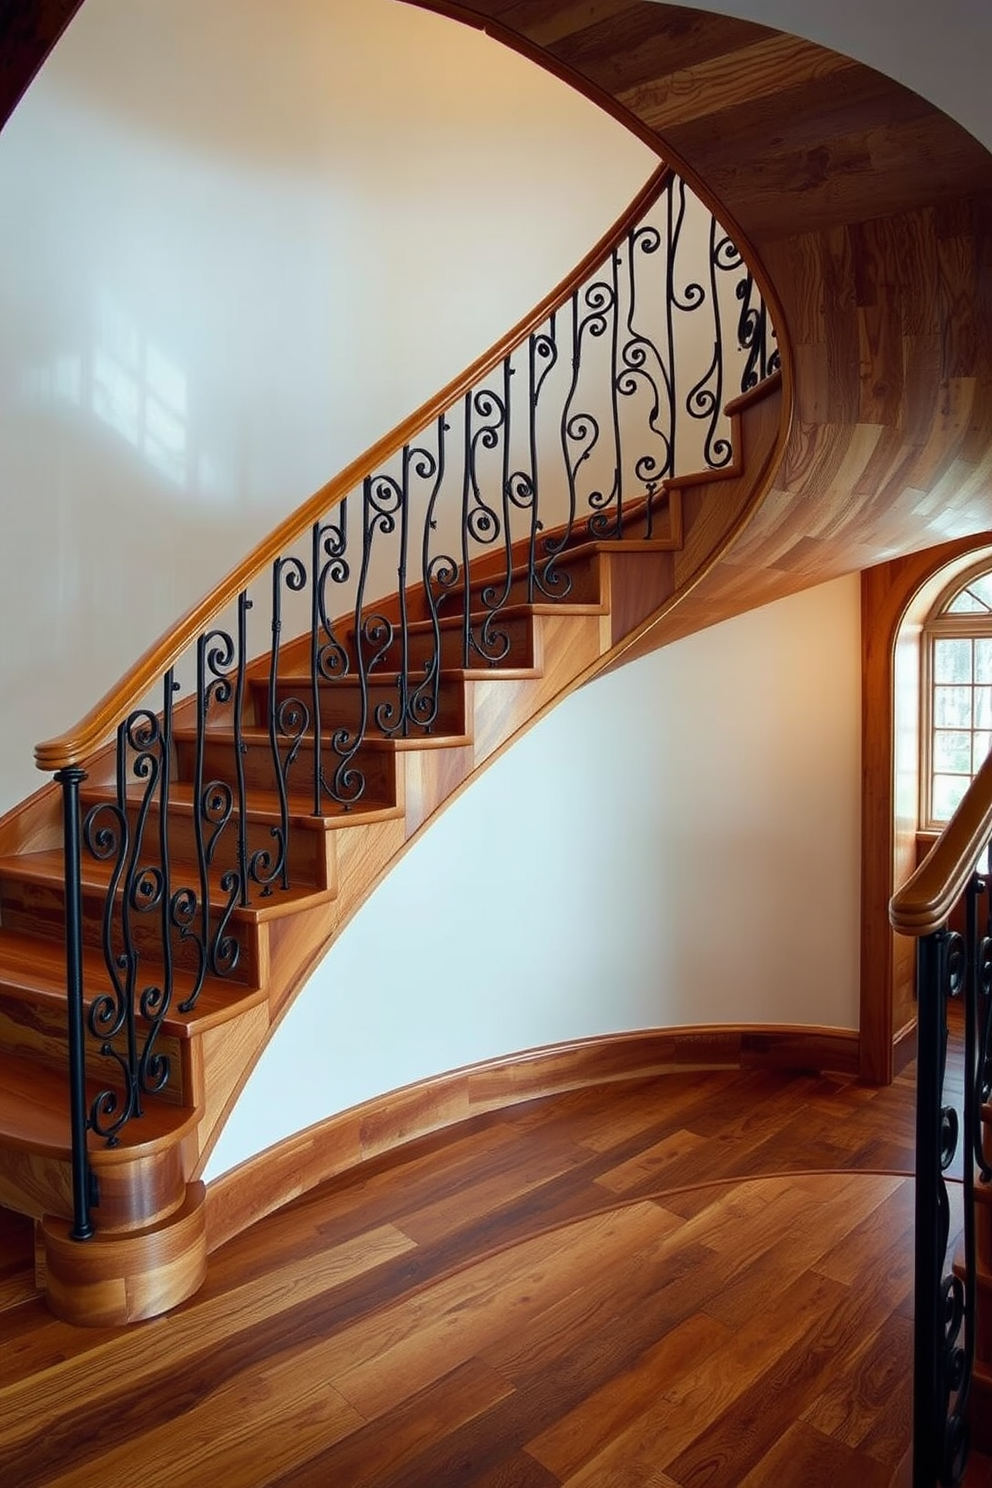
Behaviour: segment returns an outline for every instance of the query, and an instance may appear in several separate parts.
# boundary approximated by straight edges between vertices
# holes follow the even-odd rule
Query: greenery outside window
[[[992,745],[992,571],[985,567],[958,579],[939,597],[923,627],[923,726],[921,731],[925,756],[921,773],[924,797],[920,807],[924,826],[937,829],[950,818]]]

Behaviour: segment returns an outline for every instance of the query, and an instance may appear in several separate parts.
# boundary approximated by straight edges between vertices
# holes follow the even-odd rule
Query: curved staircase
[[[293,515],[69,734],[38,746],[37,761],[58,779],[0,821],[0,1205],[35,1222],[38,1279],[53,1310],[70,1321],[108,1326],[156,1315],[191,1294],[203,1280],[209,1243],[203,1169],[225,1119],[278,1019],[332,940],[417,832],[510,742],[559,699],[601,670],[690,591],[747,519],[771,478],[789,425],[790,406],[765,308],[746,263],[722,228],[663,166],[617,226],[525,322],[427,406]],[[310,624],[292,641],[283,637],[309,610]]]

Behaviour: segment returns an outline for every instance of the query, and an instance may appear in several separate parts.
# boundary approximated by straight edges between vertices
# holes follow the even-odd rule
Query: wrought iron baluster
[[[347,558],[349,501],[345,500],[336,511],[337,520],[316,523],[312,530],[311,646],[310,657],[314,752],[314,815],[323,815],[325,795],[337,801],[348,810],[365,792],[365,776],[352,762],[359,740],[352,741],[348,729],[336,729],[330,745],[339,762],[329,780],[325,766],[321,692],[322,684],[350,675],[351,665],[347,649],[335,631],[327,600],[328,583],[345,584],[350,577],[351,568]],[[360,643],[360,633],[355,631],[356,653]]]
[[[282,586],[296,594],[305,588],[307,580],[306,567],[298,557],[280,557],[273,563],[272,576],[271,646],[267,706],[267,720],[270,752],[279,808],[279,824],[269,829],[274,845],[257,848],[249,857],[248,878],[260,887],[263,898],[269,896],[276,881],[286,891],[289,887],[288,855],[289,839],[288,777],[310,727],[310,712],[302,699],[290,696],[279,700],[279,670],[282,624]],[[225,925],[234,906],[233,900],[226,909]]]
[[[431,650],[424,664],[425,675],[417,692],[423,692],[428,709],[432,706],[431,721],[437,713],[442,652],[440,610],[444,599],[456,589],[460,574],[458,562],[448,553],[431,554],[431,534],[437,530],[439,501],[443,490],[446,470],[446,436],[451,429],[443,414],[436,421],[437,457],[434,467],[433,486],[428,500],[423,528],[421,560],[421,569],[431,637]]]
[[[413,724],[429,732],[436,722],[440,704],[441,638],[436,599],[432,589],[438,573],[437,559],[432,566],[429,551],[429,535],[436,525],[434,513],[444,477],[444,436],[448,427],[442,416],[436,423],[437,455],[425,447],[411,449],[405,484],[409,493],[409,471],[413,471],[419,480],[431,482],[423,525],[421,561],[424,584],[424,594],[431,626],[432,646],[422,664],[423,676],[414,687],[408,684],[407,701],[407,716]],[[445,569],[453,582],[455,576]],[[409,670],[408,648],[405,653]],[[407,624],[404,611],[403,625]]]
[[[975,1284],[972,1143],[973,1104],[968,1097],[968,1072],[974,1057],[975,991],[978,953],[976,900],[986,886],[975,876],[966,892],[966,937],[942,929],[920,940],[917,955],[918,997],[918,1042],[916,1228],[914,1342],[913,1488],[933,1488],[938,1483],[954,1488],[961,1482],[968,1454],[967,1404],[974,1358]],[[958,1148],[959,1125],[956,1110],[944,1103],[948,998],[963,994],[965,998],[966,1050],[964,1154],[965,1281],[945,1271],[950,1230],[950,1202],[945,1175]]]
[[[169,841],[169,790],[171,774],[173,698],[178,686],[171,669],[165,674],[162,718],[160,724],[160,756],[158,811],[158,902],[161,957],[161,975],[158,982],[151,982],[142,987],[139,999],[140,1015],[146,1027],[137,1065],[137,1103],[132,1115],[142,1115],[141,1096],[158,1094],[167,1085],[171,1071],[171,1060],[156,1048],[162,1023],[171,1005],[174,986],[173,948],[171,934],[174,899],[171,886],[171,859]],[[179,890],[175,898],[187,891]]]
[[[83,972],[80,814],[79,789],[87,773],[78,767],[67,767],[54,776],[62,787],[65,902],[67,1024],[69,1059],[71,1159],[73,1202],[73,1222],[69,1237],[77,1241],[89,1240],[94,1232],[90,1212],[92,1204],[98,1201],[87,1153],[87,1133],[89,1122],[86,1108],[84,984]]]
[[[604,308],[609,334],[609,361],[608,370],[609,422],[613,440],[613,468],[609,486],[604,482],[603,488],[591,491],[586,501],[591,513],[586,526],[590,537],[610,539],[622,537],[623,479],[619,403],[621,368],[620,337],[620,250],[614,250],[609,262],[610,282],[608,303]],[[612,519],[609,513],[612,505],[613,509]]]
[[[650,433],[655,447],[644,449],[633,461],[633,477],[645,489],[644,538],[649,540],[653,537],[656,497],[662,481],[674,473],[673,454],[675,404],[672,383],[656,341],[641,325],[639,317],[640,294],[637,269],[640,255],[649,256],[659,252],[662,245],[662,234],[656,226],[645,223],[629,233],[626,337],[621,352],[621,363],[617,383],[619,393],[630,400],[640,393],[649,396],[650,406],[645,424],[645,440]],[[659,423],[664,415],[664,429]]]
[[[527,604],[534,604],[537,581],[537,539],[542,527],[539,504],[541,486],[538,435],[541,392],[558,359],[557,330],[557,314],[552,312],[547,329],[532,333],[528,340],[528,440],[530,464],[530,473],[521,472],[509,478],[516,492],[515,505],[529,508],[531,514],[528,535],[527,586]]]
[[[512,512],[517,503],[511,476],[512,398],[512,378],[516,374],[509,355],[503,360],[503,396],[504,422],[502,442],[502,468],[500,485],[502,505],[503,552],[505,567],[501,582],[497,580],[484,585],[479,599],[486,613],[477,638],[473,638],[473,647],[480,657],[494,666],[508,654],[510,647],[509,633],[497,629],[497,617],[508,601],[512,590],[514,575]]]
[[[501,528],[498,515],[486,499],[480,467],[480,453],[498,448],[501,435],[505,438],[507,410],[502,398],[488,387],[469,391],[464,398],[464,437],[461,522],[463,629],[462,666],[468,669],[472,664],[472,654],[481,651],[473,635],[471,618],[472,606],[472,545],[489,546],[498,540]]]

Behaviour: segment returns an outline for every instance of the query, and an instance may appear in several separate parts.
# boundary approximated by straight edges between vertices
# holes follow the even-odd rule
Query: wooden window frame
[[[928,833],[939,833],[946,824],[946,819],[936,819],[933,814],[933,734],[934,642],[939,639],[992,639],[992,613],[973,612],[950,615],[944,612],[957,596],[977,579],[992,574],[992,567],[987,558],[958,576],[942,590],[924,621],[921,632],[920,691],[920,792],[919,817],[920,831]]]

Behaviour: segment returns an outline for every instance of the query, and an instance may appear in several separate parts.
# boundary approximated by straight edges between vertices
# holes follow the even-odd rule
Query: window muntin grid
[[[992,567],[966,574],[940,596],[923,628],[921,819],[925,827],[939,828],[950,818],[965,794],[970,783],[992,747]]]
[[[992,636],[933,635],[932,642],[930,817],[933,822],[944,822],[952,815],[992,744]]]

